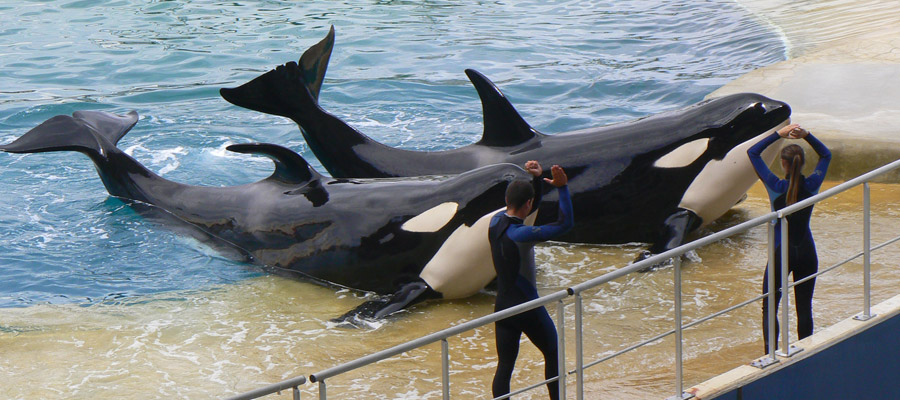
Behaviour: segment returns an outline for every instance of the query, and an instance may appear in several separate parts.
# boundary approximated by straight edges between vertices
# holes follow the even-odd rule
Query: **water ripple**
[[[225,152],[227,144],[260,141],[289,145],[321,169],[293,122],[236,108],[219,99],[218,88],[237,85],[279,64],[296,58],[335,24],[337,31],[336,47],[320,99],[324,107],[379,140],[395,146],[425,150],[451,148],[477,141],[481,133],[480,103],[462,69],[476,68],[494,80],[533,125],[549,134],[624,120],[696,102],[721,84],[756,67],[779,61],[784,54],[780,38],[748,13],[728,1],[698,3],[582,1],[479,2],[473,4],[441,1],[295,2],[149,2],[110,0],[25,3],[3,8],[0,32],[0,137],[6,143],[52,116],[82,110],[139,111],[141,121],[119,144],[146,166],[172,180],[190,184],[235,185],[263,178],[271,172],[271,163]],[[254,276],[245,266],[215,257],[209,250],[137,215],[120,201],[108,197],[87,157],[73,153],[0,156],[0,175],[6,195],[0,197],[0,241],[3,250],[0,307],[67,302],[90,304],[127,301],[132,296],[177,289],[193,289]]]

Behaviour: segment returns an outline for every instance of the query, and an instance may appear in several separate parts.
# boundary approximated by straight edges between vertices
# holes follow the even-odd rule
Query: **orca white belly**
[[[754,169],[747,154],[748,149],[774,131],[770,130],[731,149],[722,160],[713,160],[708,163],[687,189],[678,207],[692,211],[700,217],[705,225],[719,218],[735,205],[758,179]],[[771,164],[777,156],[781,147],[780,143],[776,146],[769,146],[762,154],[762,158],[767,164]],[[773,129],[776,130],[790,123],[789,119]]]

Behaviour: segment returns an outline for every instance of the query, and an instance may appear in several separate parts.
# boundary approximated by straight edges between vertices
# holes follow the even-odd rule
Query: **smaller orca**
[[[330,173],[337,177],[392,177],[458,173],[491,164],[507,162],[520,165],[529,160],[562,166],[569,174],[576,226],[559,240],[571,242],[594,243],[649,242],[651,253],[659,253],[682,244],[688,233],[720,217],[743,198],[757,178],[746,154],[747,148],[759,138],[788,123],[791,111],[787,104],[752,93],[743,93],[704,101],[687,107],[616,124],[550,135],[539,132],[528,124],[499,89],[483,75],[471,69],[465,71],[482,100],[484,131],[480,141],[463,147],[441,151],[412,151],[393,148],[377,142],[320,107],[319,94],[334,44],[333,26],[325,38],[304,52],[298,63],[288,62],[236,88],[219,90],[224,99],[238,106],[289,118],[296,122],[311,150]],[[557,199],[555,193],[540,202],[537,223],[544,224],[556,220]],[[768,163],[774,160],[778,146],[771,146],[763,156]]]
[[[110,194],[125,201],[139,211],[189,228],[190,232],[219,250],[266,267],[268,271],[320,283],[391,296],[368,303],[344,317],[382,317],[426,298],[462,298],[478,292],[495,277],[487,237],[487,219],[493,211],[503,207],[506,185],[515,178],[541,182],[514,164],[495,164],[454,176],[393,179],[336,179],[320,175],[296,152],[274,144],[254,143],[230,145],[228,151],[268,157],[274,162],[274,172],[267,178],[251,184],[228,187],[210,187],[179,184],[156,175],[115,145],[139,121],[135,111],[122,116],[106,112],[79,111],[70,116],[60,115],[49,119],[0,150],[13,153],[72,151],[83,153],[94,162],[103,183]]]

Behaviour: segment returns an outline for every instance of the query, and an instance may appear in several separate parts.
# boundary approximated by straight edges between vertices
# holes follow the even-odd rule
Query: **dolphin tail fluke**
[[[478,143],[487,146],[505,147],[518,145],[542,135],[527,123],[494,83],[482,74],[472,69],[467,69],[465,72],[475,87],[482,102],[484,130],[482,139]]]
[[[53,117],[27,132],[26,134],[9,144],[0,146],[0,150],[13,153],[32,153],[58,151],[75,151],[83,153],[95,160],[105,159],[110,151],[114,149],[117,142],[137,123],[138,115],[134,110],[124,116],[120,116],[112,113],[95,111],[77,111],[72,116],[60,115]]]
[[[236,88],[220,88],[220,95],[229,102],[238,106],[265,113],[287,117],[295,120],[317,108],[319,94],[334,44],[335,31],[333,25],[325,38],[305,51],[298,63],[290,62],[264,74]]]
[[[419,281],[415,281],[406,284],[392,295],[373,300],[367,301],[341,316],[332,320],[339,323],[347,323],[353,325],[358,325],[360,321],[382,319],[396,312],[418,303],[429,299],[440,298],[440,294],[429,287],[425,282]]]

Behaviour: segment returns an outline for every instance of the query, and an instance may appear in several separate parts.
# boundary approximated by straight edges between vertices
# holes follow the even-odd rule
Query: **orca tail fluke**
[[[386,152],[401,152],[378,143],[320,107],[318,97],[334,44],[334,27],[324,39],[304,52],[299,61],[286,63],[236,88],[224,88],[220,90],[221,96],[230,103],[259,112],[286,117],[297,123],[309,147],[329,173],[335,177],[386,177],[395,175],[383,170],[357,153],[355,147],[362,144],[374,146]]]
[[[53,117],[42,123],[11,143],[0,146],[0,150],[13,153],[33,153],[59,151],[77,151],[87,155],[96,161],[106,159],[109,152],[114,149],[116,144],[138,121],[138,115],[134,110],[124,116],[98,111],[77,111],[72,116],[60,115]]]
[[[304,83],[305,81],[310,92],[317,100],[334,45],[335,35],[335,31],[332,25],[329,32],[324,39],[307,49],[301,57],[299,61],[299,65],[303,73]]]
[[[220,95],[227,101],[238,106],[264,113],[286,117],[296,120],[301,119],[305,113],[310,113],[317,107],[319,94],[334,44],[335,31],[333,25],[325,38],[305,51],[298,63],[290,62],[264,74],[236,88],[220,88]]]

